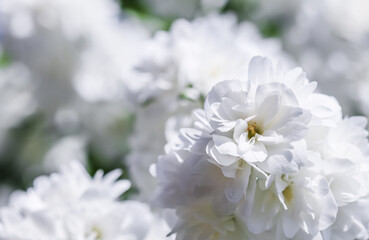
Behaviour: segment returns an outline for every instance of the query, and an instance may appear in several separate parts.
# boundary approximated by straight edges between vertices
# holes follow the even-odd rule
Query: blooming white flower
[[[287,58],[281,50],[280,44],[277,40],[263,39],[260,35],[255,26],[247,22],[238,24],[234,15],[218,15],[212,14],[205,17],[198,18],[191,22],[181,19],[174,22],[169,32],[158,32],[148,43],[146,47],[146,54],[138,65],[137,70],[132,78],[137,80],[127,85],[136,112],[136,124],[131,143],[131,153],[128,160],[134,181],[142,191],[144,197],[151,195],[152,191],[146,192],[155,186],[140,182],[144,179],[150,179],[151,184],[155,182],[149,173],[149,166],[156,161],[157,157],[164,152],[163,146],[173,129],[189,126],[187,115],[194,109],[200,107],[202,103],[202,99],[216,82],[226,79],[243,79],[248,68],[249,61],[254,54],[268,55],[278,58]],[[150,119],[151,124],[147,125],[147,119]]]
[[[369,220],[366,213],[368,201],[368,191],[367,187],[368,181],[368,147],[367,132],[365,128],[367,121],[364,117],[349,117],[337,122],[337,125],[332,127],[316,127],[312,128],[308,138],[308,148],[319,154],[311,158],[314,162],[313,169],[326,177],[330,184],[329,186],[331,191],[334,196],[338,206],[338,213],[336,222],[328,229],[324,233],[327,239],[364,239],[368,238],[367,224]]]
[[[233,176],[241,163],[238,161],[241,159],[245,161],[250,165],[254,165],[265,172],[272,173],[276,172],[283,173],[293,172],[303,165],[305,161],[299,157],[295,157],[292,155],[303,156],[302,153],[294,153],[298,146],[298,141],[304,138],[308,130],[307,125],[311,118],[310,113],[299,106],[297,100],[292,91],[282,84],[260,84],[257,88],[255,94],[251,93],[249,97],[249,90],[246,85],[239,81],[226,81],[216,85],[207,97],[205,104],[205,112],[210,125],[215,129],[212,135],[212,139],[207,146],[209,155],[215,160],[215,163],[223,167],[223,173],[229,177]]]
[[[335,119],[338,107],[334,103],[326,102],[325,111],[328,115],[316,110],[324,107],[318,101],[322,98],[329,100],[327,96],[312,94],[316,84],[309,84],[302,74],[295,75],[296,70],[285,72],[278,69],[274,70],[270,62],[261,58],[254,58],[250,64],[248,83],[237,81],[227,81],[217,84],[209,94],[205,102],[204,108],[207,120],[213,129],[210,140],[206,147],[212,162],[220,166],[225,176],[242,180],[237,186],[243,186],[243,191],[232,190],[238,197],[232,201],[239,201],[247,185],[248,177],[243,176],[239,178],[235,177],[238,171],[247,171],[246,176],[250,174],[251,167],[255,169],[269,178],[275,174],[285,174],[298,171],[302,166],[306,165],[306,145],[304,138],[308,132],[309,124],[316,122],[325,123],[327,117]]]
[[[224,217],[220,217],[215,214],[208,203],[200,203],[195,206],[191,206],[191,208],[184,207],[177,209],[176,213],[178,217],[178,219],[172,231],[177,233],[176,240],[183,240],[188,239],[199,240],[203,239],[216,240],[224,240],[249,239],[248,234],[243,225],[242,220],[233,215]],[[188,231],[188,229],[193,229],[192,231]]]
[[[241,204],[240,215],[245,221],[249,231],[255,234],[264,234],[271,230],[274,239],[313,239],[321,236],[320,231],[327,229],[335,221],[337,213],[337,205],[330,189],[328,181],[322,176],[304,170],[297,173],[284,175],[280,176],[275,179],[275,185],[269,189],[265,189],[263,181],[257,180],[256,183],[255,192],[249,191],[252,196],[246,196],[246,204]]]
[[[180,129],[180,137],[166,145],[166,155],[160,156],[156,169],[158,184],[154,202],[158,207],[176,209],[179,220],[173,231],[178,233],[177,238],[194,233],[191,229],[191,222],[201,225],[196,236],[215,236],[221,230],[209,223],[219,223],[227,219],[239,219],[240,228],[248,239],[331,239],[331,236],[346,236],[350,239],[361,238],[367,234],[365,227],[368,222],[363,213],[358,210],[358,206],[363,207],[367,202],[367,162],[368,156],[367,133],[364,129],[366,122],[361,118],[342,119],[341,108],[334,98],[314,92],[316,84],[308,81],[301,69],[285,70],[274,66],[269,60],[256,56],[250,63],[247,81],[234,80],[221,82],[215,85],[206,98],[203,110],[194,110],[194,123],[192,128]],[[196,214],[190,211],[201,203],[206,203],[204,209],[211,209],[213,216],[197,210]]]

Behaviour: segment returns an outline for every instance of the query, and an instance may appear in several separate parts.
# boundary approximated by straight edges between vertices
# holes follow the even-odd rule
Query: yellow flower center
[[[261,129],[256,123],[257,122],[249,122],[248,125],[247,130],[248,134],[248,138],[250,139],[256,135],[257,134],[262,134],[262,130]]]
[[[284,189],[282,193],[284,197],[285,203],[288,203],[292,201],[293,197],[293,192],[291,187],[290,185],[288,186]]]

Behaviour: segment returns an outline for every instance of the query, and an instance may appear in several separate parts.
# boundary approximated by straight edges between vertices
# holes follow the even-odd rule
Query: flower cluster
[[[35,179],[33,187],[24,192],[13,192],[8,206],[0,209],[0,239],[22,240],[26,238],[43,240],[54,239],[99,240],[116,240],[120,239],[139,240],[161,240],[167,230],[166,224],[151,212],[147,205],[133,201],[121,201],[115,200],[131,186],[128,180],[117,180],[121,173],[118,169],[105,175],[99,170],[92,179],[79,162],[74,162],[62,168],[61,173],[54,173],[50,177],[42,176]]]
[[[365,119],[360,117],[342,118],[340,105],[334,98],[314,92],[317,83],[308,81],[304,72],[299,68],[286,71],[279,67],[275,67],[269,59],[255,56],[250,62],[247,80],[228,80],[216,84],[206,97],[204,108],[194,111],[193,128],[181,128],[179,139],[166,145],[166,155],[161,156],[156,167],[156,173],[159,183],[155,200],[157,206],[176,210],[177,224],[171,231],[177,234],[177,239],[363,239],[369,236],[366,227],[369,222],[367,211],[369,202],[367,185],[368,157],[368,145]]]
[[[128,137],[130,112],[124,99],[124,82],[128,73],[133,69],[133,65],[139,57],[139,43],[145,41],[149,34],[148,30],[136,19],[124,15],[116,1],[112,0],[60,0],[53,1],[43,0],[5,0],[0,2],[0,88],[3,104],[0,108],[0,115],[3,120],[0,124],[0,158],[4,165],[17,165],[21,169],[31,167],[38,169],[24,179],[28,182],[45,170],[42,165],[46,165],[47,171],[58,169],[62,162],[78,159],[83,163],[87,155],[91,155],[91,145],[95,155],[106,160],[105,166],[117,162],[127,150],[124,145]],[[29,133],[15,134],[11,130],[16,127],[30,128]],[[22,147],[12,147],[13,142]],[[50,158],[60,153],[65,155]],[[108,168],[119,167],[115,165]],[[55,149],[59,149],[57,154]]]
[[[288,63],[288,56],[282,52],[280,42],[275,39],[264,39],[253,24],[248,22],[237,23],[237,18],[233,14],[225,15],[212,14],[208,16],[197,18],[191,22],[182,19],[174,22],[169,32],[160,31],[146,44],[143,58],[138,64],[132,78],[136,80],[127,85],[128,93],[135,108],[136,119],[134,132],[131,142],[131,153],[128,157],[128,161],[134,182],[141,189],[142,197],[148,199],[155,185],[155,180],[151,176],[149,172],[150,165],[156,162],[157,157],[164,152],[164,146],[166,141],[176,138],[174,133],[181,127],[189,126],[190,121],[186,116],[190,114],[192,110],[201,106],[204,97],[214,84],[224,79],[241,79],[247,71],[247,64],[254,55],[267,55],[274,59],[283,59]],[[150,124],[147,124],[147,119],[150,119]]]
[[[369,69],[369,0],[125,0],[0,0],[0,153],[0,240],[164,240],[368,240],[369,236],[369,146],[366,118],[345,115],[369,115],[368,105]]]

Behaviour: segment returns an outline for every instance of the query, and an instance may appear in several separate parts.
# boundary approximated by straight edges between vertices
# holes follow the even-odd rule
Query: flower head
[[[131,186],[128,180],[117,180],[121,173],[118,169],[103,176],[102,172],[98,171],[92,179],[79,162],[75,162],[62,168],[61,173],[55,173],[48,177],[44,176],[36,179],[33,187],[24,192],[16,192],[12,195],[9,205],[0,209],[0,239],[22,239],[26,236],[31,236],[40,240],[57,239],[100,240],[136,239],[161,240],[169,230],[163,221],[152,213],[147,205],[134,201],[117,201],[118,197]],[[151,229],[152,224],[157,229]]]
[[[365,203],[368,195],[364,188],[349,187],[356,185],[364,186],[367,182],[366,173],[368,156],[365,123],[360,118],[342,119],[341,108],[334,98],[314,92],[316,84],[308,81],[305,74],[299,68],[287,71],[275,66],[266,58],[256,57],[251,60],[247,81],[234,80],[217,83],[206,97],[204,109],[195,110],[193,127],[181,129],[179,138],[165,146],[167,154],[160,157],[156,169],[159,186],[156,193],[155,202],[159,207],[177,209],[179,227],[172,229],[180,235],[189,234],[191,210],[200,203],[206,202],[207,209],[212,209],[214,220],[239,219],[240,229],[250,239],[330,239],[326,236],[340,235],[336,230],[345,225],[343,233],[354,237],[365,236],[366,232],[362,230],[367,221],[359,212],[351,212],[353,219],[359,223],[349,227],[342,217],[348,215],[347,209],[352,209]],[[219,229],[202,227],[198,230],[213,237]],[[206,219],[206,213],[196,212],[202,216],[195,219]],[[181,214],[182,209],[189,214]]]

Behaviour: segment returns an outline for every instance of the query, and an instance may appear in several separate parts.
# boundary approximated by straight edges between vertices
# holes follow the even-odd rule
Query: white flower
[[[178,219],[172,231],[177,233],[176,240],[185,240],[189,239],[194,240],[201,240],[205,239],[214,240],[228,240],[249,239],[247,231],[243,225],[242,220],[233,215],[224,217],[218,216],[215,214],[208,203],[204,202],[188,208],[185,207],[177,209],[176,213],[178,217]]]
[[[85,197],[92,198],[104,197],[106,199],[114,200],[130,187],[130,182],[127,180],[122,180],[116,181],[121,174],[121,170],[115,170],[104,176],[102,171],[98,171],[92,179],[80,162],[73,162],[62,167],[59,173],[53,173],[50,177],[42,176],[35,179],[33,188],[31,188],[26,191],[15,192],[12,195],[10,202],[10,206],[25,212],[38,210],[59,205],[63,207],[64,204],[71,203],[76,203]]]
[[[25,192],[17,192],[13,194],[8,206],[0,209],[0,239],[23,239],[28,236],[42,240],[55,239],[98,240],[118,240],[125,239],[129,240],[162,239],[170,231],[159,217],[152,213],[147,205],[133,201],[117,201],[116,198],[129,188],[130,184],[127,180],[117,180],[120,174],[118,169],[104,176],[100,170],[92,179],[79,162],[75,162],[62,169],[60,173],[53,174],[49,177],[40,177],[35,180],[34,187],[29,189]],[[156,226],[155,230],[151,229],[151,225]]]
[[[307,171],[301,171],[297,173],[284,175],[280,176],[275,179],[275,185],[269,189],[265,189],[263,180],[256,180],[256,186],[251,187],[256,192],[248,191],[251,197],[246,195],[246,203],[241,205],[240,215],[244,220],[250,232],[257,234],[265,234],[266,231],[271,231],[274,235],[273,239],[313,239],[321,235],[320,231],[328,228],[335,221],[337,213],[337,205],[330,189],[328,181],[323,177]]]
[[[153,191],[145,191],[152,189],[155,184],[142,184],[142,179],[151,179],[149,183],[155,183],[149,172],[150,165],[156,162],[158,156],[164,153],[163,144],[171,139],[167,138],[173,130],[189,126],[186,115],[190,114],[192,110],[201,106],[203,98],[215,83],[225,79],[245,78],[250,60],[255,54],[270,55],[276,58],[286,58],[281,49],[280,43],[275,40],[263,39],[255,26],[247,22],[238,24],[234,15],[218,15],[212,14],[205,17],[198,18],[191,22],[181,19],[174,22],[169,32],[159,31],[146,45],[145,55],[137,66],[136,71],[132,78],[138,80],[127,83],[127,89],[130,94],[136,115],[136,124],[131,143],[131,153],[128,160],[134,181],[140,188],[145,200]],[[147,119],[150,119],[150,124],[147,124]],[[172,124],[174,118],[177,124]]]
[[[2,42],[5,53],[9,55],[12,60],[22,62],[30,69],[37,93],[36,97],[42,110],[50,114],[56,113],[57,108],[75,104],[79,97],[87,101],[116,101],[122,98],[123,88],[122,77],[128,74],[139,55],[139,42],[144,41],[148,36],[148,32],[137,22],[131,19],[119,20],[120,9],[118,4],[110,0],[97,0],[92,2],[84,0],[73,1],[21,0],[11,1],[5,0],[0,3],[0,24],[2,31]],[[85,8],[84,14],[79,13],[81,8]]]
[[[226,81],[216,85],[209,94],[205,103],[205,112],[210,124],[214,129],[213,138],[208,145],[208,153],[216,163],[224,167],[227,172],[223,171],[225,175],[232,177],[239,166],[241,159],[252,165],[256,166],[265,172],[272,173],[276,172],[285,173],[296,171],[305,161],[299,157],[293,157],[304,154],[294,152],[299,148],[298,141],[304,138],[308,130],[307,125],[311,118],[310,113],[299,106],[297,100],[292,91],[282,84],[271,84],[259,85],[256,90],[255,94],[251,93],[249,97],[249,90],[242,82],[236,81]]]
[[[135,121],[134,132],[130,140],[131,152],[127,158],[127,161],[132,179],[133,183],[137,186],[140,192],[139,195],[140,200],[149,201],[157,183],[156,179],[151,175],[150,170],[151,165],[157,161],[158,156],[164,152],[164,146],[167,139],[173,138],[172,131],[177,131],[182,127],[191,125],[185,122],[186,117],[182,117],[184,114],[180,111],[189,112],[186,107],[182,106],[178,113],[172,111],[172,113],[179,118],[170,117],[170,112],[163,112],[163,109],[167,107],[164,103],[152,103],[144,109],[138,109]],[[147,123],[148,119],[150,119],[150,124]]]
[[[43,0],[5,0],[0,2],[0,21],[2,49],[12,62],[20,62],[25,66],[29,73],[31,91],[18,98],[14,96],[2,107],[17,110],[15,106],[21,108],[26,102],[29,107],[20,112],[25,115],[37,111],[49,127],[42,132],[42,136],[50,134],[54,137],[54,132],[58,132],[58,136],[75,135],[80,134],[86,137],[86,144],[105,159],[118,159],[128,150],[124,147],[128,133],[130,117],[124,94],[125,90],[124,81],[131,81],[130,74],[134,64],[140,56],[140,43],[148,38],[148,31],[135,19],[123,17],[119,4],[112,0],[57,0],[53,1]],[[36,158],[30,161],[39,162],[41,153]],[[13,115],[9,114],[7,118],[3,117],[4,123]],[[62,139],[56,139],[50,146],[56,143]],[[38,148],[42,151],[46,151],[43,146]],[[11,124],[17,124],[15,118]],[[22,80],[16,79],[13,84]],[[11,88],[6,90],[11,94]],[[1,97],[8,97],[6,93]],[[31,140],[32,144],[37,141]],[[32,151],[37,148],[31,147]]]
[[[243,219],[238,222],[248,239],[332,239],[334,235],[347,239],[366,238],[368,220],[361,210],[369,201],[367,188],[368,154],[367,133],[364,129],[366,122],[363,118],[357,117],[342,119],[341,108],[334,98],[314,92],[316,84],[308,81],[300,68],[287,71],[274,67],[270,61],[264,58],[256,57],[250,62],[248,81],[224,81],[215,85],[206,98],[204,109],[193,111],[194,119],[193,127],[181,129],[179,137],[166,145],[166,155],[160,156],[156,169],[158,184],[154,202],[157,207],[175,209],[178,219],[178,225],[172,231],[178,233],[177,238],[194,233],[191,229],[191,222],[200,225],[195,229],[205,236],[215,236],[218,229],[207,220],[208,213],[199,211],[191,212],[201,203],[206,203],[206,209],[213,211],[211,223],[218,223],[228,219]],[[191,218],[202,220],[197,222]]]
[[[345,118],[338,122],[336,126],[332,127],[316,127],[312,128],[308,138],[308,148],[315,151],[317,155],[311,158],[314,162],[313,169],[326,177],[330,184],[329,186],[331,191],[334,196],[338,206],[338,213],[336,222],[328,229],[324,233],[327,239],[364,239],[368,238],[368,231],[366,226],[369,221],[365,210],[368,206],[368,155],[369,151],[367,136],[368,134],[365,128],[367,121],[364,117],[352,117],[350,118]]]
[[[345,206],[339,208],[337,218],[334,224],[329,228],[323,232],[324,239],[335,239],[339,240],[352,239],[369,239],[368,228],[368,209],[369,203],[367,198],[349,204]]]
[[[159,187],[155,195],[156,197],[154,203],[155,206],[163,208],[176,208],[185,205],[189,205],[198,198],[209,197],[213,197],[213,203],[219,206],[219,208],[223,207],[221,204],[226,195],[222,191],[227,184],[227,180],[223,176],[220,170],[215,165],[210,163],[205,156],[198,154],[188,154],[185,150],[182,152],[172,152],[160,157],[156,167],[156,175],[159,181]],[[217,209],[217,213],[223,210],[221,209]]]
[[[269,178],[270,174],[283,174],[296,172],[307,163],[306,157],[307,153],[305,139],[310,124],[328,124],[329,120],[334,121],[339,113],[340,108],[326,96],[312,93],[316,84],[310,84],[302,73],[298,74],[299,69],[284,72],[279,69],[274,69],[269,61],[261,58],[254,58],[250,64],[248,82],[234,81],[226,81],[216,85],[207,97],[204,106],[206,117],[210,125],[214,129],[207,145],[207,153],[211,158],[211,162],[220,166],[224,175],[230,178],[235,178],[242,182],[238,187],[242,186],[243,190],[232,190],[237,197],[232,201],[239,201],[247,186],[248,177],[236,177],[236,174],[242,172],[248,176],[251,168],[255,169]],[[318,102],[322,99],[329,100],[324,103]]]
[[[191,22],[181,19],[174,22],[169,32],[158,32],[146,46],[146,53],[137,68],[142,77],[136,81],[144,83],[138,87],[136,82],[132,82],[132,90],[136,101],[143,102],[149,99],[160,100],[161,98],[165,99],[168,94],[175,98],[180,94],[185,92],[191,88],[199,93],[189,94],[189,98],[196,97],[200,94],[206,95],[215,83],[227,79],[243,79],[247,72],[248,64],[252,57],[256,55],[267,55],[274,59],[283,59],[287,61],[288,57],[281,49],[280,43],[275,39],[263,39],[255,26],[249,22],[242,22],[238,24],[235,16],[211,14],[205,17],[197,18]]]

